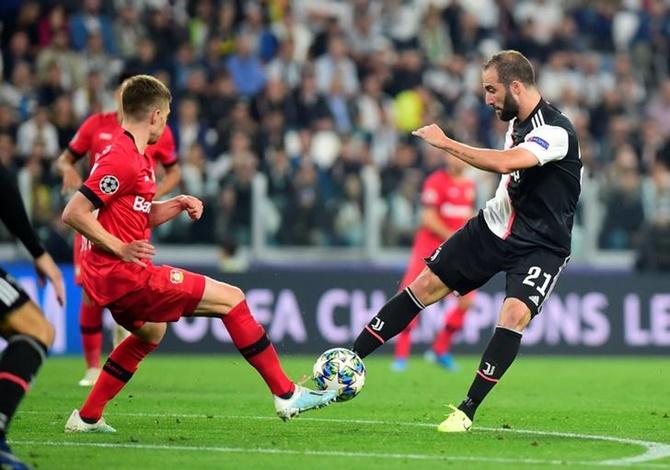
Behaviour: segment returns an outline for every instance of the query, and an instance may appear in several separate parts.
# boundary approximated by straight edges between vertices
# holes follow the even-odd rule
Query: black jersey
[[[483,211],[485,221],[494,234],[513,245],[526,247],[541,246],[567,257],[570,252],[573,220],[581,188],[582,164],[577,136],[571,121],[556,108],[545,101],[541,100],[525,121],[519,122],[516,118],[511,121],[505,139],[505,149],[520,146],[532,152],[538,159],[538,166],[503,175],[494,197],[488,201]]]

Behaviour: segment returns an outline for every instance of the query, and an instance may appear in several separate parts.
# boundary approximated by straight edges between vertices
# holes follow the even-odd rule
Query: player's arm
[[[97,117],[94,115],[88,117],[81,125],[77,132],[58,158],[56,162],[56,168],[58,172],[63,179],[61,194],[73,193],[82,185],[82,179],[74,165],[79,160],[91,149],[93,134],[97,126]]]
[[[82,178],[74,165],[78,159],[70,150],[69,148],[66,148],[57,159],[55,165],[58,172],[62,179],[62,186],[61,193],[64,194],[71,193],[77,190],[82,184]]]
[[[531,150],[518,146],[511,149],[501,150],[476,148],[456,141],[446,136],[442,130],[435,123],[412,132],[413,135],[423,138],[428,143],[447,152],[457,158],[479,169],[503,174],[507,174],[519,170],[533,167],[542,164],[540,160]]]
[[[65,294],[61,271],[50,256],[42,246],[30,222],[22,201],[21,195],[12,177],[4,166],[0,164],[0,201],[0,218],[10,232],[20,240],[34,259],[35,268],[42,283],[47,278],[54,287],[58,301],[62,305],[64,304]]]
[[[421,226],[432,232],[442,239],[445,240],[451,237],[454,232],[447,227],[439,216],[438,209],[432,206],[423,206],[421,213]]]
[[[136,240],[129,243],[124,242],[109,232],[102,226],[93,213],[97,209],[89,198],[80,190],[70,199],[63,212],[62,221],[80,233],[93,243],[118,257],[124,261],[135,263],[143,267],[147,266],[141,260],[155,255],[155,248],[145,240]]]
[[[203,202],[193,196],[181,195],[164,201],[153,201],[149,216],[149,221],[151,228],[160,225],[174,218],[183,211],[187,211],[189,217],[193,220],[197,220],[201,217],[203,210]]]
[[[158,199],[171,192],[179,183],[181,179],[181,169],[179,163],[176,162],[168,166],[164,166],[165,174],[163,178],[157,187],[155,198]]]

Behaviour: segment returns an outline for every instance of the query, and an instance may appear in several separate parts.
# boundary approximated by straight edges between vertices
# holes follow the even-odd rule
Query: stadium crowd
[[[501,148],[506,127],[481,100],[480,64],[493,52],[510,47],[533,59],[541,93],[572,119],[580,135],[585,184],[596,184],[604,213],[597,244],[604,250],[639,249],[641,265],[670,264],[670,9],[669,0],[577,1],[539,0],[295,0],[253,1],[231,0],[72,0],[58,1],[4,0],[1,6],[0,161],[15,174],[33,221],[59,259],[71,257],[70,235],[58,217],[65,202],[53,164],[88,114],[115,109],[114,92],[120,77],[141,73],[153,74],[168,84],[173,94],[171,124],[182,169],[182,190],[206,201],[205,219],[194,225],[175,223],[157,234],[163,241],[241,245],[250,243],[252,180],[259,171],[266,175],[271,203],[262,209],[272,245],[361,246],[365,241],[362,169],[373,167],[380,175],[384,245],[410,245],[418,219],[418,197],[425,174],[443,165],[443,155],[408,137],[412,129],[437,121],[458,139],[478,146]],[[474,171],[482,203],[497,185],[497,176]]]

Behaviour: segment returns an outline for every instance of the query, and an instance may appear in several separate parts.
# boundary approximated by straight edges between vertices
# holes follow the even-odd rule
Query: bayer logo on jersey
[[[118,189],[119,187],[119,181],[115,176],[111,175],[106,175],[100,180],[99,187],[100,191],[105,194],[108,195],[114,194]]]

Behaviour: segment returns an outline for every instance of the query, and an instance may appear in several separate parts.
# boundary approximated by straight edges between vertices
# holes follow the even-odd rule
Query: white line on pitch
[[[32,446],[39,445],[61,447],[80,447],[138,449],[153,450],[212,452],[259,454],[279,454],[318,457],[334,457],[367,458],[398,460],[449,461],[462,461],[510,464],[547,465],[604,465],[600,462],[584,461],[574,461],[531,459],[523,459],[471,456],[450,456],[442,455],[362,452],[303,450],[268,448],[247,448],[235,447],[201,446],[165,445],[153,444],[113,443],[78,442],[66,441],[52,441],[18,440],[11,443]],[[670,468],[669,465],[642,465],[657,468]]]
[[[586,440],[606,441],[624,444],[640,446],[646,448],[646,452],[635,456],[612,459],[596,462],[588,462],[592,464],[613,466],[620,465],[640,464],[670,456],[670,445],[656,442],[610,436],[596,435],[566,432],[495,428],[476,426],[473,431],[492,431],[571,438]],[[180,418],[236,419],[259,420],[277,420],[277,417],[239,415],[221,416],[202,414],[136,413],[128,413],[121,412],[112,414],[119,416],[163,418],[169,417]],[[348,424],[386,425],[395,426],[435,427],[435,423],[403,422],[398,422],[378,420],[368,420],[325,418],[300,417],[300,421],[326,422]],[[33,410],[21,411],[26,414],[52,414],[53,412]],[[655,467],[664,468],[670,468],[670,465],[660,464],[651,464]],[[562,462],[560,461],[541,461],[545,463]],[[433,458],[442,458],[442,456],[434,456]]]

